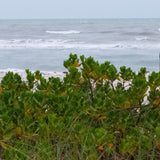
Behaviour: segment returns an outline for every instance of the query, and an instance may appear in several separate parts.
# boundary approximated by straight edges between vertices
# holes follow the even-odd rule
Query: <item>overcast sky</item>
[[[48,18],[160,18],[160,0],[0,0],[0,19],[26,19],[39,18],[43,19]]]

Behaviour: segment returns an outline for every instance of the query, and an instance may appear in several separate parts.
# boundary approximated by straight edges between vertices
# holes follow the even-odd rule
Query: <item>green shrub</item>
[[[119,73],[115,66],[107,62],[100,64],[91,57],[79,56],[70,54],[69,60],[64,61],[64,66],[68,69],[68,73],[62,81],[58,78],[51,77],[47,80],[41,74],[39,70],[33,73],[26,69],[27,80],[23,81],[19,75],[9,72],[3,77],[0,87],[0,159],[11,159],[24,160],[32,159],[43,160],[47,159],[51,160],[56,159],[62,160],[87,159],[91,160],[116,159],[159,159],[160,149],[160,73],[152,72],[146,79],[146,69],[142,67],[138,73],[133,72],[130,68],[121,67]]]

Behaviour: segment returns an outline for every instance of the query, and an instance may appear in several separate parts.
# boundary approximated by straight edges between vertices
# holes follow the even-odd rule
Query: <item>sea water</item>
[[[67,59],[70,53],[79,55],[92,56],[101,63],[109,61],[119,69],[120,66],[124,66],[131,67],[134,71],[138,71],[142,67],[146,67],[148,71],[158,71],[159,69],[160,36],[160,19],[75,19],[77,20],[69,19],[63,20],[0,20],[0,73],[10,70],[19,72],[22,70],[29,69],[33,71],[38,70],[49,72],[62,72],[67,70],[63,66],[63,61]]]

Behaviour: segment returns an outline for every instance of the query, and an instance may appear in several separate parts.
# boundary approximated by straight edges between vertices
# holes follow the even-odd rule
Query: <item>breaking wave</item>
[[[64,34],[62,35],[67,34],[78,34],[82,32],[75,30],[69,30],[67,31],[46,31],[46,33],[53,34]]]
[[[143,41],[144,38],[143,37],[138,39],[140,40],[136,42],[129,41],[125,42],[105,43],[91,43],[81,42],[77,42],[73,40],[52,39],[18,39],[4,40],[0,40],[0,49],[26,49],[24,48],[33,49],[103,49],[101,50],[110,49],[151,49],[160,49],[160,44],[158,43],[154,43]]]
[[[136,37],[134,38],[138,41],[141,41],[148,40],[148,37],[142,36],[140,37]]]

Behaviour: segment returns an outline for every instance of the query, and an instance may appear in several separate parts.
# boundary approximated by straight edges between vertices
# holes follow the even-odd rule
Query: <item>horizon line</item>
[[[121,17],[119,18],[0,18],[0,20],[111,20],[116,19],[114,20],[123,19],[160,19],[160,16],[159,18],[157,17],[158,18],[153,17],[155,18],[144,17],[140,18],[141,17],[136,18],[130,17],[131,18]]]

